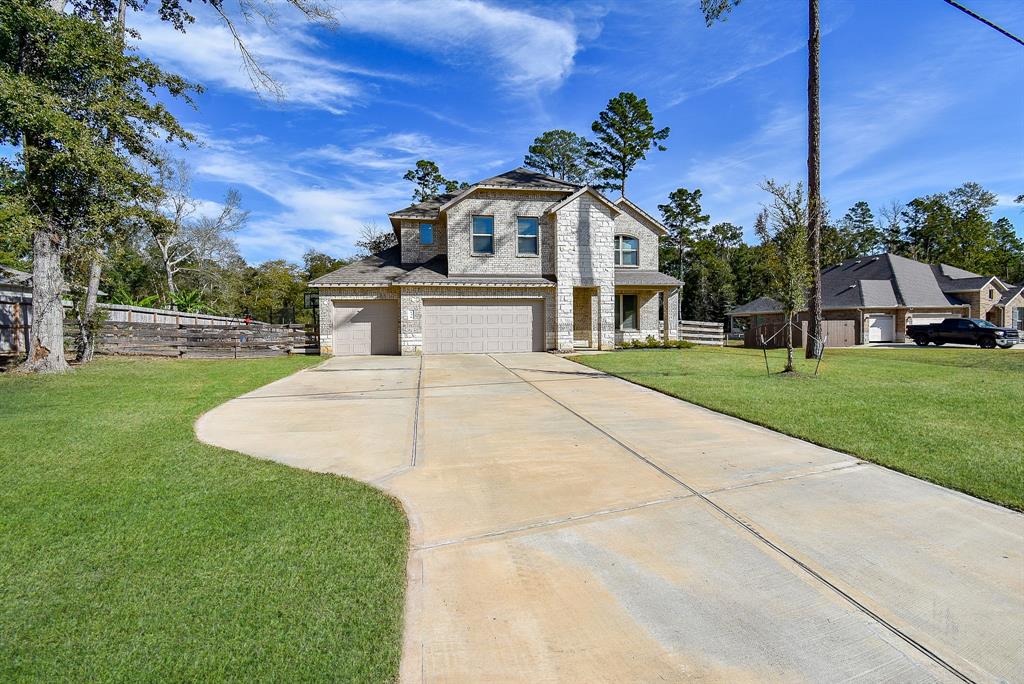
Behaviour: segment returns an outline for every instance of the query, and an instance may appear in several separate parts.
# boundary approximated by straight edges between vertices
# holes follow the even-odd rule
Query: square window
[[[472,216],[472,250],[474,254],[494,254],[494,221],[493,216]]]
[[[421,245],[429,245],[433,244],[433,225],[430,223],[419,223],[419,229],[420,241]]]
[[[521,255],[539,255],[539,226],[538,219],[533,217],[519,217],[517,221],[517,253]]]

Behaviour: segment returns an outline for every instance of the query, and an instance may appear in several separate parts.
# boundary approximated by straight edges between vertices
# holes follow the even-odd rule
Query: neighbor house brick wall
[[[401,241],[401,259],[403,263],[423,263],[434,257],[446,252],[447,241],[445,225],[443,221],[423,221],[403,219],[400,223]],[[420,241],[420,223],[430,223],[433,227],[433,243],[429,245],[422,245]]]
[[[545,212],[564,198],[567,193],[526,192],[478,190],[450,208],[447,213],[447,245],[449,274],[511,274],[541,276],[555,272],[554,239],[553,217],[545,216]],[[473,255],[471,239],[472,218],[477,215],[494,217],[494,255]],[[518,217],[533,217],[539,219],[539,256],[521,255],[517,253]]]
[[[612,245],[615,211],[589,194],[584,194],[557,211],[555,234],[557,245],[556,263],[557,349],[567,351],[573,350],[573,287],[598,287],[598,347],[604,349],[614,348],[614,295],[615,289]]]
[[[392,287],[320,287],[319,292],[319,329],[320,351],[321,355],[329,355],[333,353],[333,327],[334,315],[333,300],[378,300],[399,299],[398,288]]]
[[[639,251],[638,260],[640,269],[657,271],[659,267],[659,237],[645,224],[640,222],[635,216],[632,209],[622,203],[618,205],[622,212],[615,219],[614,235],[627,235],[638,238],[639,244]]]
[[[424,299],[541,299],[544,303],[544,330],[545,347],[550,350],[556,348],[554,288],[546,287],[496,287],[406,286],[401,288],[400,323],[400,342],[402,355],[417,355],[422,353],[423,338],[422,323]]]

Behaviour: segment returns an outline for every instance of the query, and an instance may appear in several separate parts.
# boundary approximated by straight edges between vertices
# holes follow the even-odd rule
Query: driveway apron
[[[335,358],[220,406],[197,421],[196,432],[205,442],[298,467],[366,480],[400,498],[410,520],[412,541],[401,679],[408,682],[553,682],[746,681],[1024,681],[1024,517],[1008,510],[686,403],[547,354]]]

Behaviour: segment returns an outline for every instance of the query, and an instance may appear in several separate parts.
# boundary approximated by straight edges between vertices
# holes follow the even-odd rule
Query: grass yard
[[[686,400],[1019,510],[1024,510],[1024,352],[970,349],[828,349],[818,378],[810,376],[814,365],[799,359],[800,377],[777,375],[784,364],[784,350],[768,352],[773,375],[767,376],[761,350],[700,348],[689,350],[642,350],[574,357],[578,362]]]
[[[392,681],[398,676],[408,528],[399,506],[386,496],[355,481],[296,470],[197,443],[192,422],[208,408],[316,362],[312,357],[229,361],[102,359],[65,377],[0,376],[0,681],[212,681]]]

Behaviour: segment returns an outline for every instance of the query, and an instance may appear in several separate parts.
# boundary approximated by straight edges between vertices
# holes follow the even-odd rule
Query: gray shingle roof
[[[455,194],[442,194],[437,197],[413,204],[403,209],[388,214],[392,219],[411,218],[424,218],[435,219],[438,217],[439,209],[443,204],[452,198]]]
[[[822,274],[823,308],[893,307],[898,306],[923,307],[938,307],[961,304],[961,301],[943,292],[934,276],[932,268],[925,264],[892,254],[884,254],[875,256],[861,256],[825,269]]]
[[[563,190],[570,192],[577,190],[582,186],[565,181],[522,167],[514,169],[475,183],[476,186],[489,187],[504,187],[520,189]]]
[[[993,278],[944,264],[929,266],[943,292],[952,292],[974,290],[980,289]]]
[[[22,287],[30,287],[32,283],[32,274],[9,267],[5,266],[0,266],[0,283],[10,284]]]
[[[668,287],[680,287],[682,284],[679,280],[671,276],[657,271],[626,269],[616,269],[615,274],[615,286],[645,286]]]
[[[1010,303],[1017,295],[1024,294],[1024,283],[1010,288],[1001,298],[998,304],[1004,306]]]
[[[448,274],[447,259],[446,255],[439,255],[418,266],[401,276],[395,279],[395,284],[400,285],[420,284],[439,285],[468,285],[493,284],[554,286],[554,278],[527,275],[511,274]]]
[[[734,308],[727,313],[727,315],[745,315],[771,313],[777,313],[783,310],[782,304],[772,298],[766,297],[760,297],[752,301]]]
[[[310,282],[310,286],[341,285],[349,284],[356,285],[389,285],[396,278],[411,270],[416,265],[404,265],[400,263],[400,248],[395,246],[377,254],[366,257],[322,276]]]

